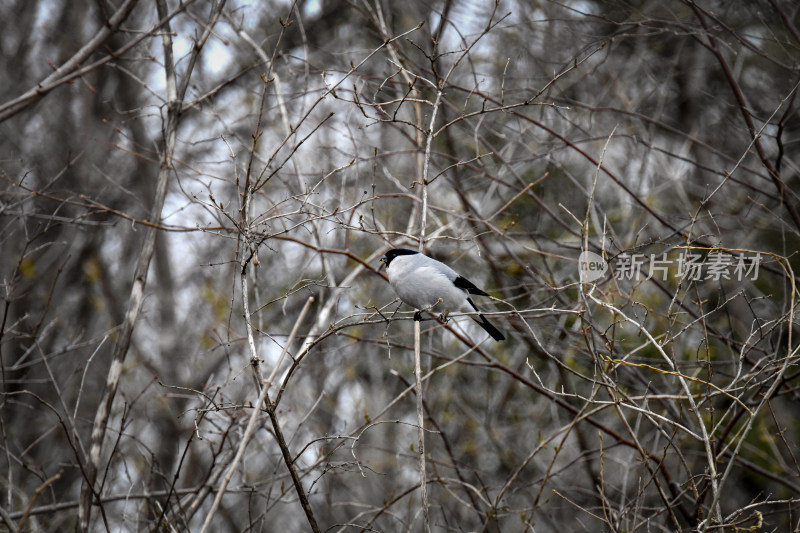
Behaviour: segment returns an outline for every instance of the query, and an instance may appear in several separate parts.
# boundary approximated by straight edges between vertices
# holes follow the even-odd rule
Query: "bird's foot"
[[[445,312],[445,313],[440,314],[438,318],[441,323],[445,324],[448,322],[449,318],[448,319],[449,312]]]
[[[422,320],[422,316],[421,311],[416,311],[413,316],[414,321],[421,322]]]

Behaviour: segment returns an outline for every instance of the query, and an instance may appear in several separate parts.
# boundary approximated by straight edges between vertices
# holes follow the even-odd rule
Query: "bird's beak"
[[[379,272],[386,266],[386,259],[387,258],[383,257],[380,259],[380,263],[381,263],[378,269],[378,273]]]

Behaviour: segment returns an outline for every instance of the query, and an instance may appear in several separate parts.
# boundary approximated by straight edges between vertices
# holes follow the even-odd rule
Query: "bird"
[[[503,333],[481,314],[469,295],[490,296],[447,265],[420,252],[401,248],[388,250],[381,258],[381,268],[385,266],[390,284],[400,300],[418,310],[414,317],[417,321],[421,320],[420,311],[427,310],[441,313],[440,317],[444,322],[450,312],[478,312],[477,316],[472,318],[497,342],[505,340]]]

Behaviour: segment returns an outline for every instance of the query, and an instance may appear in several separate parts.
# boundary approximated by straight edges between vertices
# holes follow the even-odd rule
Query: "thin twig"
[[[286,457],[286,444],[279,432],[279,426],[275,417],[274,409],[268,399],[268,393],[269,387],[265,379],[262,384],[258,399],[254,405],[243,436],[236,454],[229,466],[215,497],[212,507],[206,517],[200,532],[205,533],[209,528],[214,515],[219,507],[221,500],[232,477],[244,453],[247,444],[253,433],[262,402],[268,401],[267,410],[276,431],[276,435],[280,434],[279,443],[284,454],[299,496],[306,512],[311,527],[314,532],[318,533],[319,529],[309,507],[307,498],[301,486],[296,485],[299,481],[290,459]],[[290,335],[284,347],[281,357],[285,354],[295,337],[297,330],[314,298],[309,296],[297,319]],[[245,313],[245,318],[247,325],[248,335],[252,335],[249,316]],[[257,355],[253,353],[251,357],[257,361]],[[243,300],[247,302],[247,295],[243,294]],[[254,344],[251,344],[251,349],[254,349]]]
[[[430,523],[427,490],[426,460],[425,453],[424,414],[421,360],[421,350],[420,333],[421,325],[420,321],[414,320],[414,353],[415,375],[416,401],[418,436],[419,469],[421,496],[423,509],[424,527],[426,533],[430,533]]]
[[[36,489],[27,506],[22,517],[21,518],[17,527],[17,532],[19,533],[23,531],[23,527],[31,511],[36,500],[44,489],[62,477],[63,470],[61,470],[56,474],[49,478],[41,485]]]

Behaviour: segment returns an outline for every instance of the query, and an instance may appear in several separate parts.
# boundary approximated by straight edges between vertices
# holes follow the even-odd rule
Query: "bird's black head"
[[[404,255],[414,255],[418,253],[418,252],[406,249],[398,248],[396,249],[392,249],[386,252],[384,256],[380,260],[383,266],[388,267],[394,258]]]

